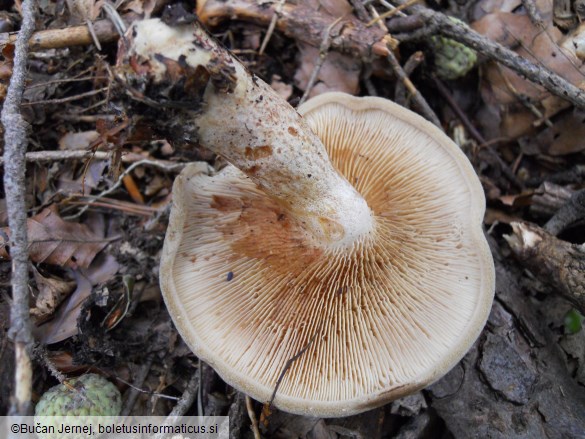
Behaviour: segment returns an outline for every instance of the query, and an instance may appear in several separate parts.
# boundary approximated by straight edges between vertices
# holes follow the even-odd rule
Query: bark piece
[[[479,362],[479,367],[482,373],[491,387],[503,396],[509,401],[519,403],[527,403],[532,392],[532,388],[537,378],[533,371],[529,368],[520,356],[513,348],[507,340],[495,334],[488,333],[483,346],[482,356]]]
[[[581,189],[573,194],[571,196],[559,209],[549,221],[545,224],[544,229],[548,232],[556,236],[569,227],[585,220],[585,189]]]
[[[546,181],[535,191],[532,197],[530,208],[530,213],[535,216],[540,217],[549,218],[555,214],[570,198],[573,192],[570,188]]]
[[[572,244],[556,238],[537,226],[527,223],[512,223],[513,234],[505,237],[513,251],[526,267],[530,270],[542,281],[553,286],[557,291],[579,308],[580,312],[585,312],[585,246]]]
[[[431,421],[430,415],[426,412],[422,412],[417,416],[409,420],[399,431],[395,437],[395,439],[418,439],[424,437],[425,431],[429,425]]]
[[[500,302],[495,303],[494,309],[501,308],[499,312],[492,313],[483,336],[483,341],[475,345],[458,367],[430,388],[430,405],[445,422],[447,427],[455,439],[477,437],[495,439],[546,438],[582,438],[585,424],[585,389],[577,384],[567,369],[562,350],[556,342],[555,336],[542,317],[542,312],[549,312],[545,305],[537,312],[538,306],[527,299],[514,279],[520,274],[513,267],[506,269],[496,253],[496,289]],[[483,371],[487,364],[506,364],[511,349],[522,357],[522,361],[514,360],[519,368],[523,363],[533,371],[536,379],[533,383],[531,392],[526,392],[522,402],[513,402],[503,398],[499,391],[494,391],[492,386],[502,387],[506,382],[518,385],[515,380],[523,377],[525,372],[506,367],[495,371],[487,383]],[[545,341],[543,345],[526,347],[530,340],[519,327],[520,316],[534,325],[533,330]],[[512,318],[502,318],[503,307],[510,312]],[[506,344],[507,348],[499,350],[498,346]],[[528,348],[528,357],[521,353]],[[510,310],[511,302],[515,306],[514,311]],[[510,339],[501,338],[505,333]]]

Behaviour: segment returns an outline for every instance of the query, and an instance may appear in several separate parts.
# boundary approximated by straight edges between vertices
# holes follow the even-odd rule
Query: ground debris
[[[194,8],[222,44],[230,48],[253,74],[266,80],[295,106],[308,87],[311,94],[337,90],[392,99],[421,112],[415,96],[423,97],[441,129],[453,134],[479,174],[487,196],[486,231],[491,238],[498,271],[497,298],[485,331],[468,355],[437,383],[410,397],[350,418],[318,419],[287,414],[275,409],[264,425],[263,437],[312,439],[465,438],[581,437],[585,420],[585,375],[584,328],[573,321],[578,309],[583,310],[584,256],[580,209],[576,221],[546,222],[562,216],[572,197],[584,190],[585,162],[583,145],[585,113],[508,69],[479,57],[479,63],[458,80],[437,81],[433,48],[426,42],[440,30],[427,16],[428,8],[412,5],[368,27],[368,23],[406,1],[311,1],[198,0],[196,4],[183,2],[188,15],[168,18],[179,26],[192,19]],[[31,41],[23,114],[32,126],[27,156],[27,201],[31,258],[31,309],[36,340],[47,347],[49,361],[62,373],[106,372],[130,396],[130,385],[135,385],[131,413],[168,415],[195,373],[202,372],[201,401],[186,410],[186,414],[231,414],[230,439],[249,439],[252,433],[244,395],[235,391],[191,353],[172,324],[160,296],[158,266],[176,172],[188,162],[204,160],[202,169],[221,168],[225,162],[197,144],[197,133],[184,128],[189,121],[176,118],[172,106],[183,98],[198,106],[210,76],[229,93],[229,71],[193,72],[164,58],[173,80],[154,90],[171,105],[153,107],[141,102],[128,103],[128,95],[142,90],[140,80],[131,91],[112,81],[119,33],[98,7],[74,17],[62,1],[40,4],[39,29]],[[584,79],[582,56],[569,45],[582,47],[578,33],[580,17],[577,7],[559,12],[547,0],[482,0],[474,3],[434,1],[435,12],[455,16],[507,47],[579,85]],[[0,198],[0,290],[0,353],[0,376],[14,376],[12,342],[7,338],[10,265],[4,198]],[[163,4],[179,4],[174,0],[126,0],[117,9],[127,25],[140,16],[160,16]],[[13,69],[14,34],[0,34],[0,102]],[[17,31],[21,16],[11,3],[9,12],[0,11],[0,32]],[[53,385],[48,365],[35,364],[35,393]],[[0,385],[0,410],[6,411],[13,383],[9,379]],[[389,49],[406,77],[399,81],[387,58]],[[137,75],[145,66],[133,59],[121,67]],[[92,19],[100,51],[89,33],[85,18]],[[136,281],[131,293],[124,283],[128,276]],[[251,401],[252,410],[259,415],[262,403]],[[307,86],[316,71],[314,86]],[[536,6],[526,14],[526,4]],[[232,283],[241,273],[234,270]]]

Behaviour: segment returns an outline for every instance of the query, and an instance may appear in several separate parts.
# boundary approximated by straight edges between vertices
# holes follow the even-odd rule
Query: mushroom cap
[[[494,293],[494,265],[481,225],[486,200],[477,176],[464,154],[444,133],[419,116],[387,100],[372,97],[358,98],[340,93],[327,93],[310,100],[298,110],[324,143],[334,165],[365,198],[375,217],[374,231],[345,250],[323,247],[303,230],[302,220],[294,217],[256,187],[242,172],[230,165],[214,176],[201,176],[188,166],[175,181],[172,210],[160,267],[162,293],[179,332],[197,356],[211,365],[227,383],[261,401],[269,401],[278,379],[289,363],[273,403],[280,409],[297,414],[325,417],[347,416],[371,409],[427,386],[448,372],[475,342],[487,319]]]

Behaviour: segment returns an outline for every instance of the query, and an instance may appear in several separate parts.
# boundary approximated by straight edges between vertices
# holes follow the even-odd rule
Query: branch
[[[425,118],[437,126],[442,129],[440,121],[430,106],[424,98],[418,91],[398,61],[391,49],[390,48],[387,59],[399,80],[409,92],[415,104]]]
[[[36,0],[25,0],[22,4],[23,21],[15,46],[15,52],[13,72],[0,118],[5,129],[4,176],[8,222],[11,232],[10,251],[12,259],[12,273],[11,282],[13,299],[11,309],[11,321],[10,334],[15,344],[15,384],[14,395],[9,414],[26,415],[30,413],[32,381],[31,348],[33,340],[31,332],[29,317],[28,272],[27,212],[25,200],[25,154],[28,142],[27,138],[28,126],[20,113],[20,109],[27,71],[28,41],[34,32],[35,22]]]
[[[550,70],[543,66],[538,66],[505,47],[489,39],[474,31],[464,24],[456,22],[444,14],[419,5],[415,5],[408,8],[426,20],[426,26],[437,26],[440,33],[470,47],[491,59],[507,67],[531,81],[540,85],[552,94],[569,101],[579,108],[585,109],[585,91],[577,87]],[[406,2],[403,0],[397,0],[402,4]]]
[[[529,270],[542,281],[550,285],[563,296],[577,307],[581,312],[585,314],[585,247],[580,245],[572,244],[556,238],[539,227],[528,223],[512,223],[513,234],[504,236],[514,253]]]
[[[262,25],[269,26],[275,14],[278,18],[276,24],[276,29],[293,39],[304,42],[314,47],[320,47],[323,37],[324,30],[330,28],[331,24],[340,18],[343,30],[339,36],[331,40],[331,48],[336,51],[352,55],[361,59],[367,59],[371,57],[372,51],[381,50],[383,55],[387,54],[385,48],[381,41],[385,32],[377,27],[369,27],[351,14],[340,17],[330,15],[324,8],[314,9],[306,2],[285,2],[278,12],[278,2],[260,3],[256,1],[246,0],[235,0],[228,2],[217,0],[202,0],[197,2],[197,11],[199,18],[205,25],[214,26],[226,20],[239,20],[251,22]]]
[[[95,152],[86,150],[50,150],[48,151],[35,151],[26,153],[25,158],[27,162],[40,163],[48,163],[63,160],[80,160],[84,159],[103,160],[113,160],[113,153],[106,151],[99,151]],[[184,164],[167,160],[153,159],[147,158],[140,154],[134,153],[123,153],[120,160],[124,163],[134,163],[140,161],[147,166],[151,166],[173,171],[178,170],[180,171]],[[4,165],[4,159],[0,156],[0,165]]]
[[[29,49],[33,51],[78,46],[85,46],[95,43],[87,24],[59,29],[49,29],[36,32],[28,36],[29,42]],[[109,19],[103,19],[93,22],[92,24],[96,39],[100,43],[107,43],[117,41],[120,35],[115,26]],[[0,33],[0,48],[15,42],[17,38],[17,33]],[[142,15],[131,12],[125,14],[121,17],[126,24],[130,24],[137,20],[143,19]],[[153,13],[158,11],[164,7],[170,0],[161,0],[156,3]]]
[[[93,41],[91,34],[86,25],[82,25],[58,29],[52,29],[40,31],[33,34],[29,35],[28,42],[30,50],[39,50],[52,49],[83,45],[91,45]],[[120,37],[115,27],[109,20],[105,19],[94,22],[93,25],[97,39],[100,43],[106,43],[115,41]],[[11,33],[2,33],[0,36],[0,47],[16,42],[17,34]]]
[[[581,189],[572,195],[570,199],[561,207],[559,209],[549,221],[545,224],[544,229],[548,232],[556,236],[570,226],[585,219],[585,189]]]

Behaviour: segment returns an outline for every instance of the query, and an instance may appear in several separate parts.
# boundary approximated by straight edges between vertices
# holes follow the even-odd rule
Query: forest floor
[[[199,361],[180,338],[167,311],[159,289],[158,268],[169,215],[173,180],[188,162],[205,161],[218,170],[225,162],[201,146],[162,136],[155,127],[129,114],[113,93],[111,73],[117,58],[119,32],[114,24],[117,16],[126,26],[144,16],[160,16],[173,0],[125,0],[112,5],[96,0],[38,0],[35,37],[31,40],[21,112],[31,128],[28,138],[25,190],[30,261],[28,290],[34,344],[33,356],[32,403],[61,380],[88,372],[103,374],[123,393],[123,413],[167,416],[182,396],[196,392],[198,402],[187,408],[186,414],[230,415],[231,438],[362,438],[585,438],[585,276],[585,99],[578,88],[584,84],[581,1],[573,7],[542,0],[429,1],[425,2],[339,0],[294,2],[242,0],[183,2],[184,10],[197,14],[199,20],[257,76],[268,83],[293,106],[327,90],[384,97],[419,113],[444,130],[468,157],[483,184],[487,206],[483,224],[496,264],[496,298],[485,330],[464,359],[446,376],[424,390],[374,410],[346,418],[321,419],[292,415],[275,409],[256,426],[264,408],[224,383],[212,368]],[[12,292],[7,202],[3,187],[0,193],[0,324],[0,413],[8,413],[15,386],[15,348],[9,336]],[[14,41],[22,20],[22,2],[0,0],[0,99],[4,101],[14,66]],[[540,243],[531,249],[527,232]],[[87,31],[89,20],[95,36]]]

